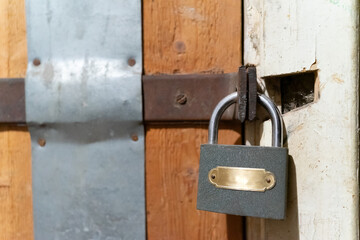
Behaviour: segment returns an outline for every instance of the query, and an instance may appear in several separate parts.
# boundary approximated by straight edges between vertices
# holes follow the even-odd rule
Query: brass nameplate
[[[264,192],[274,187],[276,183],[275,175],[271,172],[264,170],[266,169],[250,168],[228,167],[223,166],[219,166],[210,170],[208,176],[210,182],[217,187],[220,188],[235,190],[250,191]]]

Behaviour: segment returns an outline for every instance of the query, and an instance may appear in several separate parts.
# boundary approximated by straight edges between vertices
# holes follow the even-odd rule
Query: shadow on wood
[[[231,215],[227,215],[226,217],[227,229],[228,240],[236,240],[243,239],[243,230],[242,232],[243,226],[243,220],[244,218],[240,216]]]

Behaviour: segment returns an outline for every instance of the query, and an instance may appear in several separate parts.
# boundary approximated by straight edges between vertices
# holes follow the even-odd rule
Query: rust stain
[[[317,70],[318,68],[317,64],[317,60],[315,59],[314,63],[310,66],[310,70]]]
[[[294,133],[296,131],[299,131],[303,129],[304,125],[304,123],[302,123],[294,129]]]
[[[332,80],[335,82],[340,84],[344,83],[344,79],[343,81],[338,74],[333,74],[332,76]]]

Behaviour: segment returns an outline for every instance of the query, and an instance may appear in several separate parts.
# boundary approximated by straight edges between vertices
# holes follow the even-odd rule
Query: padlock
[[[214,110],[211,117],[209,125],[209,139],[208,144],[201,145],[198,189],[197,202],[197,209],[208,211],[235,215],[277,219],[284,219],[286,215],[287,185],[288,159],[288,149],[283,147],[283,122],[280,112],[272,101],[264,95],[258,94],[258,102],[266,109],[270,116],[272,124],[272,147],[235,145],[221,145],[217,144],[218,136],[218,129],[219,121],[224,111],[232,104],[236,102],[238,96],[236,92],[227,96],[220,101]]]

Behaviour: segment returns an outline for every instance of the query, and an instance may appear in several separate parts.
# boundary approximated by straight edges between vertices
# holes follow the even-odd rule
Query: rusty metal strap
[[[209,120],[212,112],[218,102],[224,97],[236,90],[237,73],[229,73],[227,74],[201,74],[179,75],[163,75],[143,76],[144,113],[144,121],[204,121]],[[234,119],[234,106],[224,112],[223,119],[228,120]]]
[[[229,73],[227,74],[200,74],[178,75],[146,75],[142,77],[143,81],[144,109],[144,119],[146,122],[187,121],[205,121],[209,120],[212,112],[216,105],[223,97],[236,90],[236,85],[239,77],[238,73]],[[15,79],[8,78],[4,79],[0,79],[0,123],[26,123],[25,112],[24,79],[20,78]],[[235,107],[233,106],[224,113],[223,120],[233,120],[235,117]]]
[[[26,120],[25,119],[25,101],[24,78],[2,78],[0,81],[0,123],[13,123],[24,124]]]
[[[163,75],[143,76],[144,114],[144,120],[148,122],[177,121],[205,121],[209,120],[212,112],[216,105],[222,98],[230,93],[235,91],[236,87],[236,82],[238,77],[237,73],[230,73],[226,74],[202,74],[180,75]],[[7,78],[5,79],[0,79],[0,123],[26,123],[25,112],[24,78],[15,79]],[[234,119],[235,107],[233,106],[224,113],[223,120],[230,120]]]

